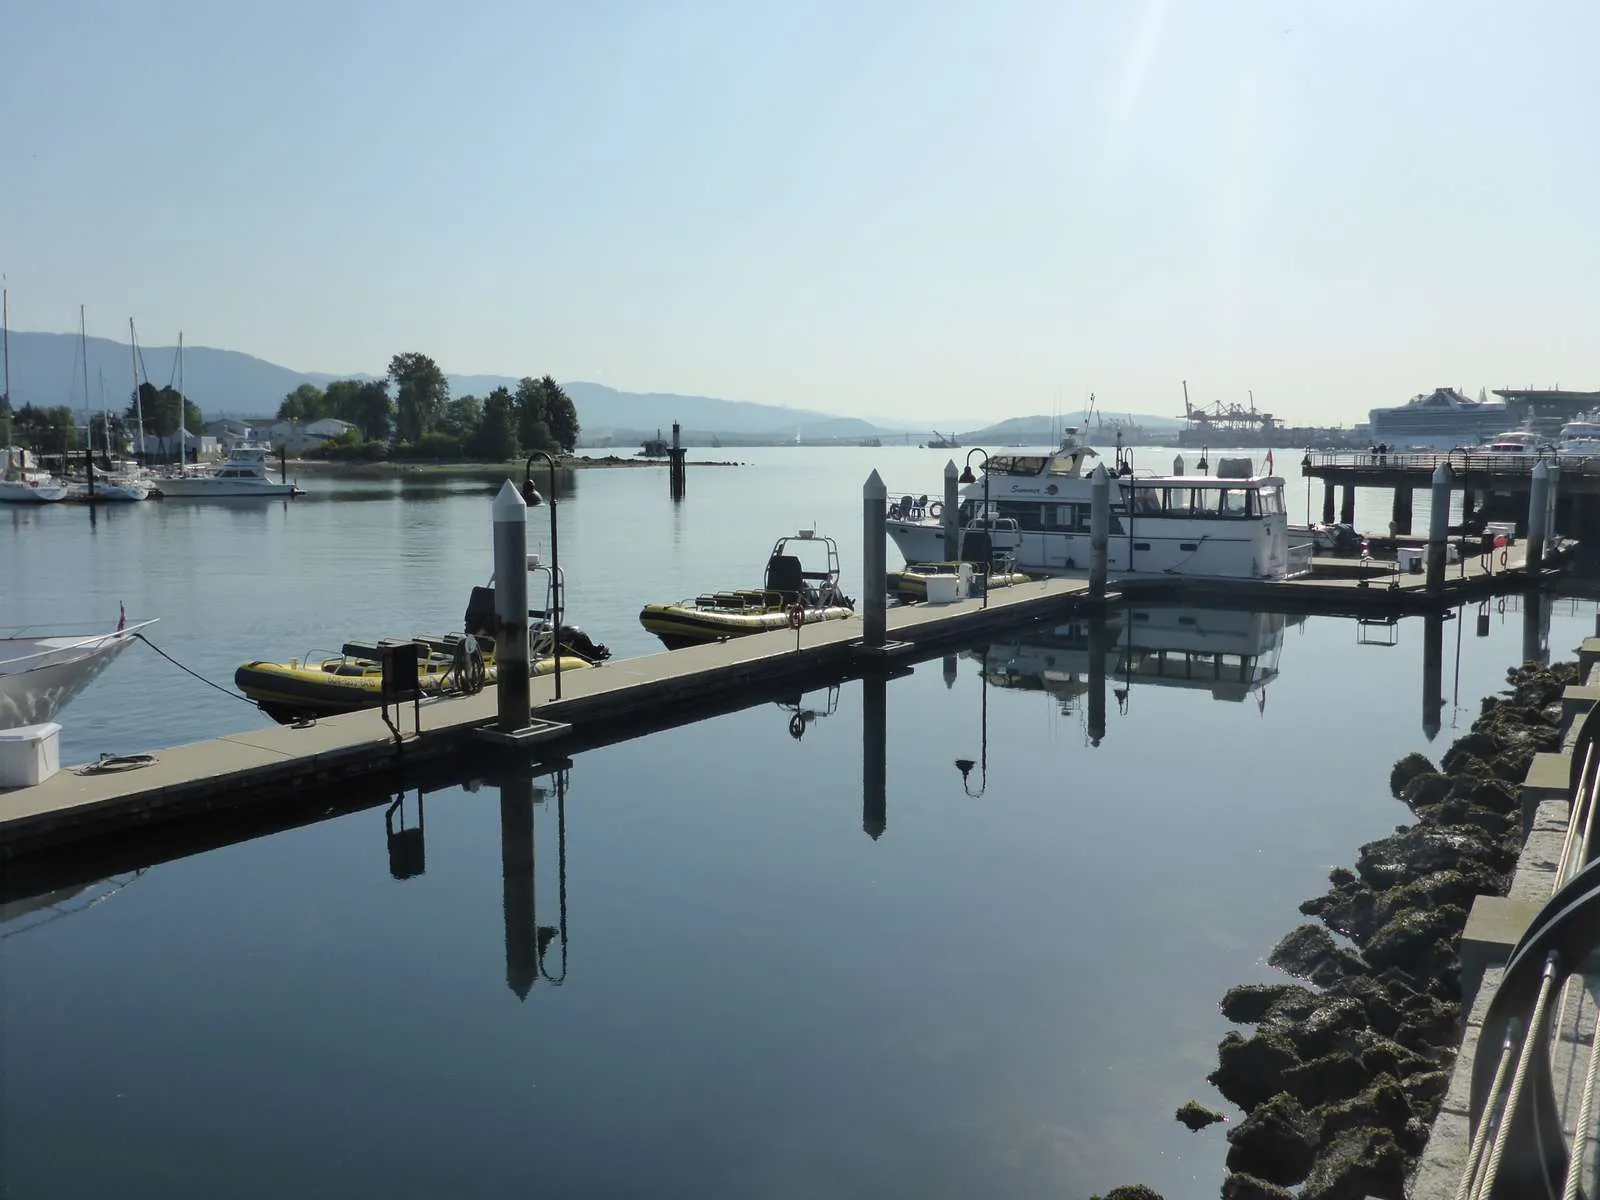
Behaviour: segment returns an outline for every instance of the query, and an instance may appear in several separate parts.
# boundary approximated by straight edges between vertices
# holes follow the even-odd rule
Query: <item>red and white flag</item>
[[[125,605],[119,601],[119,620],[116,631],[120,632],[124,630],[126,623]]]

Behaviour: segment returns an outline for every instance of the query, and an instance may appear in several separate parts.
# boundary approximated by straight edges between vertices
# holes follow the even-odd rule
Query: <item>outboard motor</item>
[[[611,658],[611,652],[607,646],[593,641],[581,628],[562,624],[560,642],[563,650],[570,652],[590,662],[601,662]]]
[[[468,635],[493,641],[496,635],[497,618],[495,606],[495,589],[491,586],[473,586],[464,617],[464,632]]]

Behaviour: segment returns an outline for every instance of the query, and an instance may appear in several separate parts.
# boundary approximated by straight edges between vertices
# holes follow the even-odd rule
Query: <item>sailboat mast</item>
[[[9,369],[9,312],[8,289],[0,289],[0,356],[3,356],[4,390],[0,395],[6,402],[4,443],[6,458],[5,466],[0,475],[8,474],[11,466],[11,431]]]
[[[111,461],[112,440],[110,434],[110,417],[107,405],[103,368],[99,368],[98,372],[101,404],[102,408],[103,438],[107,463]]]
[[[134,390],[134,403],[138,434],[138,453],[142,463],[145,453],[144,428],[138,366],[138,351],[133,317],[130,317],[130,348],[132,359]]]
[[[90,413],[90,392],[87,375],[87,352],[85,307],[80,303],[80,355],[83,372],[84,391],[85,441],[86,451],[92,454],[92,423]]]
[[[184,390],[183,334],[180,330],[178,338],[177,358],[180,426],[179,435],[179,459],[181,467],[187,465],[187,455],[186,404]]]

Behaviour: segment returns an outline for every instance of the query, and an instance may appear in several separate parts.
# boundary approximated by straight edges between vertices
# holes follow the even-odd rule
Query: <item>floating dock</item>
[[[274,726],[159,751],[149,765],[129,770],[67,769],[36,786],[0,793],[0,860],[173,819],[282,798],[299,791],[423,766],[475,746],[491,750],[474,732],[495,725],[497,698],[491,687],[475,695],[427,699],[413,712],[409,703],[395,710],[402,736],[397,741],[377,708],[329,717],[303,727]],[[739,708],[807,680],[836,679],[884,669],[898,653],[926,655],[942,645],[964,645],[994,629],[1046,618],[1067,619],[1088,596],[1086,580],[1056,579],[1021,584],[946,605],[896,607],[888,612],[889,645],[883,652],[863,652],[861,617],[807,625],[797,634],[787,630],[607,663],[603,667],[564,674],[559,702],[550,676],[532,679],[533,716],[555,735],[524,752],[562,752]]]

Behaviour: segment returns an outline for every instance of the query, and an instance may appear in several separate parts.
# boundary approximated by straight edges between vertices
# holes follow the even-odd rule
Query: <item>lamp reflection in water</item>
[[[955,760],[955,767],[961,774],[963,790],[969,797],[978,798],[985,793],[987,781],[987,696],[989,684],[988,672],[985,668],[988,647],[974,652],[980,664],[981,693],[980,708],[980,758],[978,762],[965,758]],[[977,791],[973,790],[970,777],[975,767],[979,773]]]
[[[541,458],[548,464],[549,478],[549,490],[548,505],[550,521],[551,555],[551,611],[545,615],[552,631],[552,654],[554,658],[554,695],[556,700],[561,700],[562,650],[562,637],[561,622],[564,603],[564,582],[561,574],[558,545],[556,459],[547,452],[535,450],[527,457],[522,492],[524,503],[530,507],[536,507],[545,501],[533,483],[531,472],[534,459]]]
[[[558,926],[540,925],[537,916],[535,805],[546,799],[546,790],[534,786],[531,775],[512,774],[501,781],[501,837],[507,985],[524,1001],[539,978],[557,986],[564,981],[567,970],[568,936],[566,887],[565,804],[568,770],[564,765],[553,773],[557,805],[558,860]],[[552,972],[546,962],[550,944],[559,939],[560,971]]]
[[[989,457],[986,450],[976,446],[968,451],[963,469],[958,481],[964,485],[976,482],[971,463],[974,455],[982,455],[983,483],[983,504],[981,512],[988,530],[992,535],[993,525],[989,508],[989,477],[988,473]],[[986,556],[987,561],[983,564],[984,576],[984,585],[981,607],[986,608],[989,589],[989,577],[993,563],[993,547],[990,543]],[[958,547],[958,554],[964,557],[965,547]],[[986,535],[985,542],[991,541]]]

